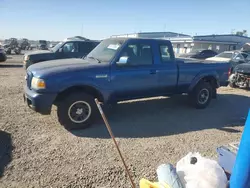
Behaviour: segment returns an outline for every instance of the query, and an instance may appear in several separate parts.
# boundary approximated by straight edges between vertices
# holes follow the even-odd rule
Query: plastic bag
[[[223,170],[216,161],[208,159],[203,157],[198,153],[187,153],[189,154],[184,157],[178,162],[176,167],[177,173],[183,185],[187,188],[226,188],[227,186],[227,179],[226,175]]]

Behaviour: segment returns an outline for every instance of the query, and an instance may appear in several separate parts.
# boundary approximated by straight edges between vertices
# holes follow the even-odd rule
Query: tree
[[[248,36],[247,31],[248,30],[244,30],[242,31],[238,31],[237,30],[236,35],[241,36]]]

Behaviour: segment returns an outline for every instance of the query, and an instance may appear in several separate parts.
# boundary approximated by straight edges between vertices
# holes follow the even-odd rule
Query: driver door
[[[115,88],[115,93],[113,93],[116,99],[121,100],[151,96],[155,94],[155,90],[158,86],[156,70],[154,62],[153,50],[152,47],[154,45],[149,42],[140,42],[136,41],[126,45],[124,49],[121,52],[119,57],[126,57],[130,60],[126,65],[122,66],[116,65],[118,64],[113,64],[112,68],[111,77],[111,83],[113,88]]]

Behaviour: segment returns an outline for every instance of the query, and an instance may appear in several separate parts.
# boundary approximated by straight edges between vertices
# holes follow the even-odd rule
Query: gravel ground
[[[130,187],[129,179],[125,174],[122,164],[102,121],[85,130],[69,132],[59,125],[55,113],[56,109],[54,109],[51,116],[43,116],[33,112],[23,102],[22,94],[25,74],[20,62],[22,56],[16,56],[5,63],[0,63],[0,131],[0,187],[108,187]],[[168,162],[174,164],[190,151],[196,151],[207,157],[216,158],[216,147],[240,139],[241,134],[250,103],[250,91],[223,87],[218,90],[218,100],[213,100],[208,108],[203,110],[196,110],[189,106],[185,96],[169,98],[155,98],[151,99],[125,102],[111,108],[107,111],[107,115],[122,152],[137,185],[142,177],[152,180],[156,180],[156,169],[158,165]]]

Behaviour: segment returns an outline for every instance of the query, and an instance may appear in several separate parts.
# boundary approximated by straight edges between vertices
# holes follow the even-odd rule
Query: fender
[[[192,81],[188,89],[188,92],[191,92],[194,88],[199,82],[201,80],[206,77],[213,77],[216,81],[216,85],[218,88],[220,84],[219,81],[219,76],[216,71],[210,71],[208,72],[201,72],[196,75]]]
[[[62,87],[60,88],[58,93],[60,93],[72,87],[90,87],[94,89],[100,93],[103,97],[104,101],[102,102],[105,102],[109,100],[110,96],[110,92],[107,90],[102,89],[99,87],[94,83],[90,81],[85,81],[83,84],[82,80],[78,80],[77,82],[73,81],[75,82],[70,82],[66,84]]]

